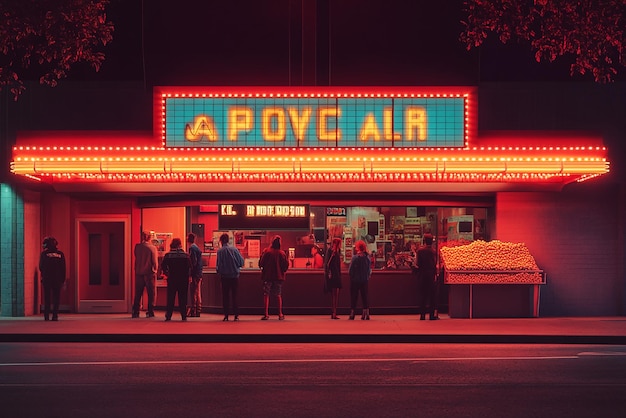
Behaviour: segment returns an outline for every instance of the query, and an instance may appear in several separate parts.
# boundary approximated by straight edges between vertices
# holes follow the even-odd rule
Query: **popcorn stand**
[[[539,317],[540,286],[546,284],[546,276],[544,271],[539,269],[532,255],[523,243],[502,242],[498,240],[487,242],[480,240],[467,245],[453,247],[449,246],[441,248],[441,258],[444,268],[444,283],[449,285],[449,317]]]

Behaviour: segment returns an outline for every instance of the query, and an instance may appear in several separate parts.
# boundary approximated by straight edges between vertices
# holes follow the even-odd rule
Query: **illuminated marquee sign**
[[[467,127],[465,122],[466,98],[460,95],[455,96],[391,97],[382,98],[366,97],[307,97],[303,98],[281,97],[188,97],[167,97],[163,99],[164,129],[165,146],[170,147],[464,147],[467,134]]]
[[[269,230],[290,229],[301,229],[308,230],[310,227],[310,216],[309,205],[262,204],[219,204],[218,221],[218,228],[221,230],[271,229]]]

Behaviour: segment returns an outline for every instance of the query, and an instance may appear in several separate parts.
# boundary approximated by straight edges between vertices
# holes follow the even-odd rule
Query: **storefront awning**
[[[585,181],[608,173],[607,149],[596,138],[553,134],[540,138],[536,135],[513,134],[479,134],[475,145],[462,148],[286,148],[170,148],[155,146],[155,139],[148,133],[126,133],[114,132],[83,133],[41,132],[21,134],[13,151],[11,170],[14,174],[50,184],[59,191],[164,192],[251,191],[365,191],[450,192],[455,191],[558,190],[568,183]]]

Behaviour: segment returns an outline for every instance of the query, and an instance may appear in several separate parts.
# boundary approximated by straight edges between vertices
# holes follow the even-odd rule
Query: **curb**
[[[387,343],[398,343],[421,344],[426,343],[449,344],[460,343],[483,344],[568,344],[603,345],[626,345],[626,336],[568,335],[497,335],[441,334],[437,335],[395,334],[376,335],[364,334],[337,335],[329,334],[176,334],[38,334],[13,333],[11,334],[0,334],[0,343],[22,343],[26,342],[39,343],[189,343],[374,343],[378,344]]]

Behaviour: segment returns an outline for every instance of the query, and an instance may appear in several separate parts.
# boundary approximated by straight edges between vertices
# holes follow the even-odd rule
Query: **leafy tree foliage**
[[[74,64],[81,62],[88,64],[97,72],[106,56],[97,49],[112,40],[113,24],[106,19],[105,8],[110,0],[0,0],[0,89],[9,88],[16,100],[25,89],[23,81],[27,77],[39,78],[41,84],[55,86],[59,80],[65,78]]]
[[[551,62],[562,56],[573,54],[575,60],[570,69],[570,75],[591,73],[596,82],[607,82],[612,81],[620,68],[626,66],[624,56],[626,21],[626,0],[465,0],[467,20],[460,38],[469,49],[480,46],[490,33],[495,33],[503,44],[513,40],[529,42],[538,62],[546,60]]]

